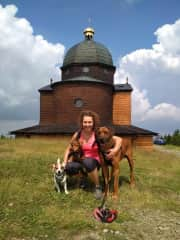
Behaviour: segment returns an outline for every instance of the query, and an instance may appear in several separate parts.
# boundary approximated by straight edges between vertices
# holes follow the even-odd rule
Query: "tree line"
[[[166,144],[170,144],[180,146],[180,129],[176,129],[171,136],[169,133],[168,135],[164,135],[163,139],[166,141]]]

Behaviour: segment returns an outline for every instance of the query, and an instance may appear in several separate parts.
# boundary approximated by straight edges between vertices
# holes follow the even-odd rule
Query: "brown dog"
[[[133,169],[134,165],[132,157],[132,142],[130,139],[126,138],[122,138],[122,143],[121,147],[115,156],[111,159],[106,159],[106,155],[110,149],[114,147],[115,143],[112,132],[108,127],[100,127],[97,132],[97,137],[99,142],[100,148],[100,150],[103,156],[104,160],[102,167],[105,181],[105,195],[106,193],[106,189],[108,192],[108,186],[107,186],[110,181],[112,176],[114,177],[114,186],[113,197],[116,198],[118,197],[118,189],[119,181],[120,169],[119,164],[121,160],[125,157],[127,158],[129,164],[130,170],[130,184],[132,187],[135,183]],[[108,167],[112,165],[112,169],[111,176],[109,176],[109,171]]]
[[[82,160],[83,153],[82,151],[81,144],[79,140],[74,139],[74,140],[71,141],[70,146],[71,144],[70,151],[70,152],[68,156],[68,161],[71,161],[69,162],[74,161],[81,162]]]

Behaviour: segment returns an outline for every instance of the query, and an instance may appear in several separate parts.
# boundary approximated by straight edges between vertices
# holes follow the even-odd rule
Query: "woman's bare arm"
[[[113,136],[113,139],[115,143],[115,146],[109,150],[108,154],[106,155],[108,159],[111,159],[112,158],[117,154],[121,147],[122,142],[122,138],[117,136]]]

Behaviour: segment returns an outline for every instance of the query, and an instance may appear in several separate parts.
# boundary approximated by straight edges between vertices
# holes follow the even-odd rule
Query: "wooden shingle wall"
[[[79,115],[82,110],[92,110],[98,113],[101,118],[101,123],[105,125],[112,123],[112,88],[105,84],[88,83],[70,82],[72,83],[64,82],[64,84],[58,85],[55,87],[53,91],[47,92],[41,92],[40,99],[40,125],[45,125],[58,124],[62,126],[73,126],[71,125],[77,126]],[[78,99],[82,100],[83,104],[81,107],[77,107],[74,102]]]
[[[41,93],[40,98],[40,125],[45,125],[54,124],[56,120],[55,110],[54,97],[53,93],[51,92],[47,92],[45,93]]]
[[[113,96],[113,124],[120,125],[130,125],[131,123],[131,92],[115,92]]]
[[[80,65],[74,65],[70,66],[67,68],[62,68],[62,79],[63,81],[66,80],[76,77],[81,76],[88,76],[97,79],[103,79],[105,83],[106,82],[112,84],[113,84],[113,77],[115,69],[114,67],[105,67],[100,65],[94,64],[87,65],[89,64],[82,64]],[[86,69],[88,66],[88,71],[84,71],[85,67]]]
[[[151,151],[153,148],[153,140],[152,136],[137,136],[134,141],[133,144],[135,148],[139,148]]]

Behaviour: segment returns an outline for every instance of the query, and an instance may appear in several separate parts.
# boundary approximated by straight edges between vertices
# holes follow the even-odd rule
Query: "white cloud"
[[[130,84],[134,87],[132,109],[133,107],[133,124],[140,124],[147,121],[148,125],[152,125],[150,121],[156,121],[157,130],[161,128],[161,124],[162,120],[167,123],[169,129],[173,130],[177,125],[177,121],[180,120],[180,97],[179,99],[180,86],[180,20],[178,20],[173,24],[167,24],[157,29],[154,36],[157,36],[157,43],[153,44],[152,49],[139,49],[125,56],[119,60],[119,64],[115,76],[115,83],[125,82],[125,79],[128,75]],[[176,125],[173,125],[175,121]]]
[[[175,106],[171,104],[166,103],[162,103],[155,106],[154,107],[154,108],[148,110],[146,115],[144,116],[144,120],[148,119],[149,120],[164,120],[168,119],[171,120],[180,121],[180,108],[178,108]]]
[[[12,105],[16,110],[16,117],[20,118],[24,115],[22,106],[25,105],[28,107],[32,108],[39,105],[39,94],[37,89],[49,83],[50,76],[56,81],[60,79],[60,70],[54,66],[58,63],[62,64],[65,49],[63,45],[50,43],[40,35],[34,35],[32,26],[26,19],[15,17],[18,10],[16,6],[12,5],[8,5],[3,8],[0,4],[0,59],[1,63],[0,68],[0,99],[1,103],[0,118],[5,118],[8,111],[12,111]],[[15,114],[13,110],[12,115]]]
[[[152,108],[151,107],[151,106],[148,99],[147,98],[145,89],[144,91],[139,91],[139,89],[134,86],[134,89],[132,97],[133,98],[132,107],[132,112],[133,116],[135,116],[139,121],[143,121],[148,109]]]
[[[156,30],[155,34],[157,37],[157,42],[159,42],[152,47],[156,49],[159,47],[160,47],[160,51],[166,52],[169,54],[175,55],[180,55],[180,46],[179,42],[180,36],[180,19],[173,24],[167,24],[161,27]]]

